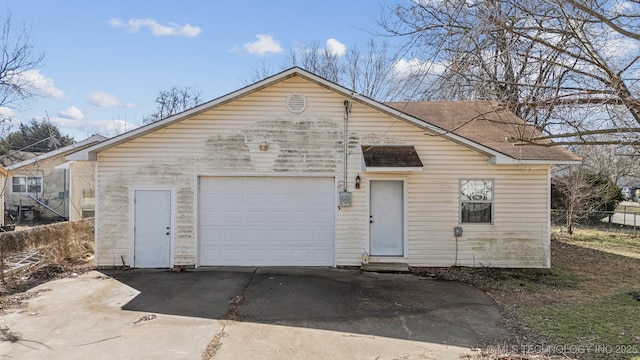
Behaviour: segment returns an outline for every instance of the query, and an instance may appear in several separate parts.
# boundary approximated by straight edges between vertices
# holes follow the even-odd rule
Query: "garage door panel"
[[[314,204],[314,195],[312,194],[292,194],[291,197],[291,204],[294,208],[297,207],[308,207]]]
[[[200,265],[257,266],[263,265],[286,266],[331,266],[335,264],[335,209],[334,178],[308,178],[212,177],[200,179],[199,210],[199,249]]]
[[[246,212],[246,219],[250,219],[250,222],[254,225],[264,226],[265,225],[269,223],[269,214],[267,211],[263,210],[250,210]]]
[[[333,250],[326,249],[322,250],[320,249],[316,249],[311,252],[311,261],[312,265],[322,265],[323,259],[325,259],[330,256],[333,256]]]
[[[333,194],[329,195],[323,195],[318,194],[314,195],[314,205],[320,207],[332,207],[334,203],[334,198]]]
[[[255,246],[257,246],[261,245],[264,240],[267,236],[268,232],[266,229],[247,229],[246,237],[248,244]]]
[[[276,208],[288,208],[291,206],[289,202],[289,194],[270,194],[268,198],[269,203],[268,204],[269,207]]]
[[[263,192],[259,193],[250,193],[246,194],[246,206],[249,208],[263,208],[266,200],[268,199],[268,195]]]
[[[313,222],[317,224],[322,224],[328,226],[332,225],[334,221],[334,214],[331,212],[320,212],[318,211],[313,213]]]
[[[242,261],[245,263],[247,262],[256,263],[260,263],[264,262],[266,258],[266,254],[262,248],[255,249],[249,248],[250,249],[246,249],[246,261]],[[240,265],[245,265],[243,264],[237,264]]]
[[[279,247],[284,245],[281,244],[288,244],[290,241],[290,234],[289,229],[283,228],[279,229],[269,229],[268,234],[267,241],[264,245],[270,245],[274,247]]]
[[[290,213],[291,225],[295,227],[308,226],[312,226],[314,218],[314,213],[311,211],[293,211]]]
[[[312,232],[312,241],[315,243],[320,243],[327,242],[330,240],[328,239],[333,239],[334,235],[332,231],[328,230],[314,229]]]

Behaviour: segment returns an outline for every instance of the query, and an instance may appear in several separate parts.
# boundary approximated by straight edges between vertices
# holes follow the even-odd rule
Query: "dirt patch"
[[[78,221],[57,223],[30,227],[24,230],[0,233],[0,269],[1,273],[0,282],[0,312],[10,307],[19,306],[26,295],[17,295],[23,292],[48,281],[60,278],[77,276],[93,268],[93,219],[85,219]]]
[[[53,264],[40,264],[15,274],[8,278],[4,283],[0,281],[0,315],[5,310],[12,308],[18,308],[22,306],[24,301],[29,299],[37,295],[38,291],[26,292],[30,289],[39,285],[55,279],[74,277],[91,270],[95,269],[93,262],[93,256],[84,256],[83,258],[74,260],[68,259],[59,263]]]

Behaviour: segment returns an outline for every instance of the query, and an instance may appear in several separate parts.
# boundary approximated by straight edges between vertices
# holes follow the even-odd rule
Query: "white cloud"
[[[201,32],[201,27],[193,26],[187,23],[183,25],[176,24],[171,22],[166,25],[159,24],[156,20],[148,18],[146,19],[131,19],[125,22],[118,18],[112,18],[109,23],[112,27],[119,28],[126,28],[127,31],[132,32],[137,32],[144,27],[148,28],[154,36],[181,36],[191,38],[198,36]]]
[[[331,38],[326,41],[326,48],[331,55],[339,57],[344,55],[347,51],[347,47],[342,43],[335,39]]]
[[[393,67],[396,74],[403,76],[407,76],[413,74],[421,74],[428,73],[429,75],[442,74],[446,70],[446,66],[443,64],[430,62],[430,61],[421,62],[420,60],[415,58],[409,59],[401,58]]]
[[[72,106],[68,108],[67,109],[58,111],[58,116],[68,119],[76,120],[80,120],[84,119],[84,115],[80,109],[74,106]]]
[[[0,120],[5,120],[13,118],[15,116],[15,112],[10,108],[6,107],[0,107]]]
[[[252,54],[263,55],[269,53],[279,53],[283,51],[280,45],[271,35],[265,34],[256,34],[257,41],[243,44],[243,47],[245,51]]]
[[[59,99],[65,98],[65,95],[63,91],[55,87],[53,79],[44,76],[37,70],[27,70],[29,71],[20,72],[13,74],[7,74],[7,76],[11,82],[18,86],[23,87],[36,94],[41,96]]]
[[[63,130],[63,133],[68,133],[85,134],[88,136],[94,134],[101,134],[110,137],[132,130],[138,127],[137,125],[128,122],[124,120],[117,119],[111,120],[77,120],[59,117],[50,118],[51,122]]]
[[[635,5],[632,3],[628,1],[614,1],[611,5],[609,12],[612,17],[623,15],[627,15],[632,13],[635,12]]]
[[[123,106],[129,108],[135,107],[135,104],[131,103],[126,103],[120,100],[117,96],[109,94],[99,91],[94,91],[89,94],[87,101],[92,104],[101,107],[116,107]]]

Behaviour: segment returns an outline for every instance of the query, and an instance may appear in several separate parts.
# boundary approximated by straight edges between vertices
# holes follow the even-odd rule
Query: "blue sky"
[[[263,59],[273,70],[280,70],[291,48],[316,42],[340,52],[355,44],[363,48],[373,32],[380,31],[376,23],[380,16],[380,3],[374,0],[324,1],[241,1],[139,1],[133,0],[83,1],[8,0],[2,15],[9,10],[15,28],[23,23],[28,27],[35,50],[45,54],[43,67],[29,75],[41,96],[13,111],[14,124],[46,116],[64,132],[79,140],[96,133],[111,136],[141,125],[143,117],[155,110],[154,100],[160,90],[190,86],[202,90],[203,100],[209,100],[243,87],[251,78]]]

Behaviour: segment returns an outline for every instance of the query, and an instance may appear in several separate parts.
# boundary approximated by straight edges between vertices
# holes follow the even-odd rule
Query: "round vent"
[[[286,104],[289,111],[293,113],[300,113],[304,111],[306,107],[306,98],[301,94],[292,94],[287,97],[287,99]]]

